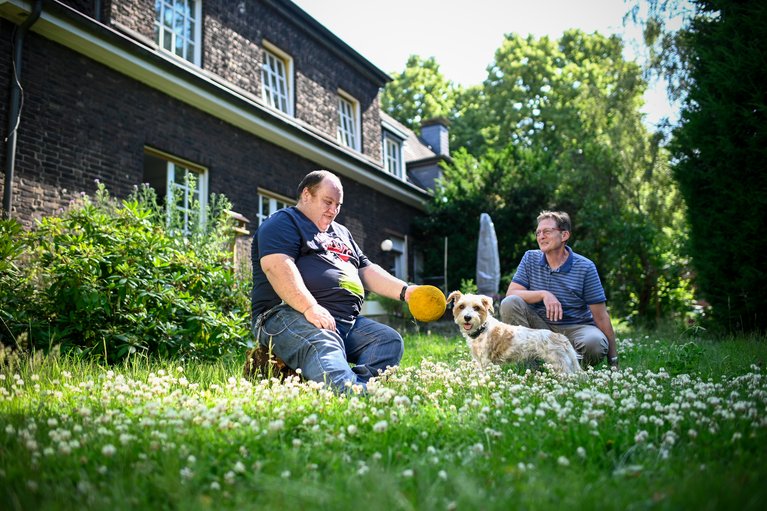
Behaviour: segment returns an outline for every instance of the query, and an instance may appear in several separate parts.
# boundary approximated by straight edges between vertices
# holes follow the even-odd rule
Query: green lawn
[[[764,338],[706,341],[675,334],[653,335],[626,332],[618,340],[622,371],[600,369],[570,379],[511,365],[481,372],[471,364],[464,340],[433,335],[408,336],[402,366],[371,387],[367,396],[338,396],[317,385],[274,381],[250,382],[240,379],[241,359],[212,364],[136,361],[111,368],[63,357],[6,358],[0,368],[0,510],[91,509],[328,509],[403,510],[414,509],[762,509],[767,501],[767,378],[764,374],[767,346]]]

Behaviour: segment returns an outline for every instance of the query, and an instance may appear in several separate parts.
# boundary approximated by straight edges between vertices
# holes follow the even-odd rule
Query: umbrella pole
[[[444,261],[443,276],[445,291],[446,296],[448,293],[447,269],[448,255],[448,238],[446,235],[444,238]]]

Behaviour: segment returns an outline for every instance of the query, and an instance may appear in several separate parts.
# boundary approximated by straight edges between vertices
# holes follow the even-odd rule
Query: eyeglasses
[[[546,237],[550,236],[554,231],[562,231],[565,229],[555,228],[544,228],[546,229],[536,230],[535,233],[536,237],[541,237],[542,235]]]

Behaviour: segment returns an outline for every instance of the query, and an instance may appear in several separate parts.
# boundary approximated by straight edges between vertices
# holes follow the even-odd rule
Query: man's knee
[[[521,297],[514,295],[510,295],[503,299],[500,305],[500,312],[501,322],[512,324],[519,324],[525,322],[526,312],[528,305]]]
[[[583,338],[578,350],[581,356],[584,365],[588,365],[595,366],[601,362],[606,356],[608,351],[608,342],[605,336],[600,331],[598,334],[590,335]]]

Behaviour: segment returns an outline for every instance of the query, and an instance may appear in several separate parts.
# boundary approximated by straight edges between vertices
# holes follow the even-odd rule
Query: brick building
[[[12,215],[27,225],[66,206],[75,194],[95,191],[95,179],[105,183],[113,195],[124,196],[140,183],[148,182],[162,195],[187,188],[188,176],[195,176],[201,204],[211,192],[227,195],[237,213],[250,220],[251,231],[274,210],[294,203],[296,185],[307,171],[323,167],[340,175],[345,188],[344,208],[338,219],[349,228],[364,251],[380,264],[394,268],[401,278],[418,279],[418,241],[411,236],[411,219],[424,212],[434,168],[424,182],[423,168],[450,156],[439,144],[445,124],[430,124],[436,143],[429,144],[380,111],[379,94],[389,77],[298,7],[286,0],[0,0],[0,89],[12,92],[0,102],[0,126],[6,140],[0,150],[5,172],[0,179]],[[24,92],[14,101],[13,86],[17,77]],[[385,253],[380,247],[384,239],[391,239],[393,249]],[[414,163],[412,176],[406,161]]]

